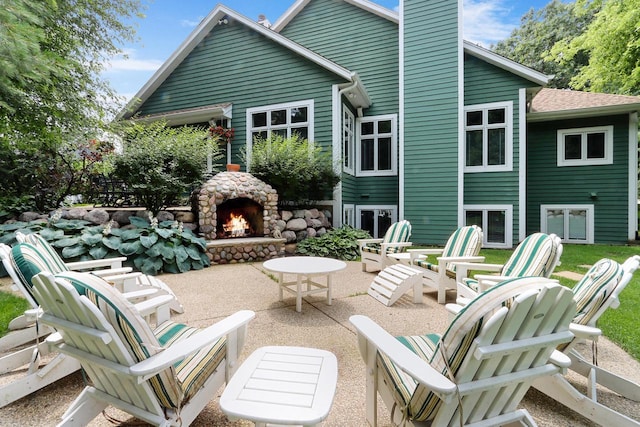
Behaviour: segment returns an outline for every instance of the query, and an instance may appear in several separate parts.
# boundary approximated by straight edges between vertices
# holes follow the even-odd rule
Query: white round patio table
[[[333,274],[346,268],[346,263],[342,261],[330,258],[318,257],[296,256],[298,257],[287,257],[272,259],[264,262],[263,267],[267,270],[278,274],[279,294],[279,300],[283,301],[283,290],[296,295],[296,311],[301,313],[302,303],[302,297],[312,294],[323,292],[327,292],[327,304],[332,305],[332,276]],[[326,285],[312,280],[316,276],[326,276]],[[296,280],[286,282],[284,276],[285,274],[296,275]],[[303,283],[306,285],[303,290]]]

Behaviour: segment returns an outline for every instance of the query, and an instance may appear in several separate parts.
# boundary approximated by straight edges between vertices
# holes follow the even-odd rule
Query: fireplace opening
[[[264,218],[263,207],[253,200],[246,198],[236,198],[228,200],[217,206],[217,217],[216,238],[222,239],[261,236],[264,236]]]

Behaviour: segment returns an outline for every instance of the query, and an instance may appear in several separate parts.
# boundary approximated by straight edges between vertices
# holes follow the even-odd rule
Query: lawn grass
[[[8,325],[11,320],[22,314],[29,308],[29,304],[26,299],[14,295],[6,292],[0,292],[0,337],[6,334],[8,330]]]
[[[640,313],[640,271],[638,271],[624,290],[620,296],[620,308],[607,310],[600,319],[598,324],[604,335],[617,344],[636,359],[640,361],[640,323],[637,318]],[[588,245],[576,245],[564,244],[562,255],[560,259],[561,264],[555,268],[555,272],[568,271],[584,274],[594,263],[603,258],[610,258],[622,264],[629,257],[640,253],[640,246]],[[480,254],[486,257],[484,262],[502,264],[511,256],[512,250],[482,249]],[[551,277],[558,279],[565,286],[573,287],[576,281],[556,276]]]

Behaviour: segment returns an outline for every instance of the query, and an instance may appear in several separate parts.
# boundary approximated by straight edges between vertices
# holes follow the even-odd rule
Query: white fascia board
[[[399,17],[398,13],[377,4],[368,0],[344,0],[345,2],[353,5],[397,24],[399,23]],[[306,5],[311,1],[309,0],[298,0],[273,24],[272,28],[274,31],[279,32],[299,13],[303,10]]]
[[[531,81],[540,85],[547,85],[551,78],[552,77],[532,69],[495,53],[478,45],[472,43],[468,41],[464,41],[464,48],[465,52],[498,67]]]
[[[152,122],[162,120],[166,121],[168,125],[172,126],[189,124],[207,122],[213,118],[219,118],[232,119],[232,104],[219,104],[203,107],[193,108],[137,117],[132,118],[137,121]]]
[[[320,66],[346,80],[351,80],[352,72],[300,45],[282,36],[276,32],[222,5],[218,5],[183,42],[138,92],[119,117],[128,117],[132,114],[128,109],[137,102],[144,102],[160,85],[214,27],[219,24],[220,20],[226,16],[230,19],[236,20],[271,40],[315,63]]]
[[[527,122],[538,122],[581,118],[605,116],[623,114],[627,114],[640,111],[640,103],[636,104],[625,104],[605,106],[589,108],[585,108],[566,110],[527,113]]]

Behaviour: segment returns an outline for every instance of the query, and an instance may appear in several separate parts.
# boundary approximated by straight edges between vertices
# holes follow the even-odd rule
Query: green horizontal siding
[[[240,163],[239,150],[245,146],[246,130],[246,108],[313,99],[315,112],[315,140],[325,148],[331,145],[331,116],[332,84],[345,82],[335,75],[232,19],[229,24],[216,26],[159,87],[137,111],[142,115],[160,113],[221,103],[233,103],[232,125],[236,131],[232,146],[233,161]]]
[[[458,202],[457,198],[458,180],[458,66],[458,2],[449,0],[432,1],[404,0],[404,54],[405,88],[404,92],[405,124],[405,216],[413,225],[413,242],[443,244],[457,226]]]
[[[527,233],[537,231],[540,226],[540,204],[594,204],[594,242],[599,243],[625,243],[628,239],[628,164],[629,160],[628,133],[628,116],[617,116],[609,118],[596,118],[538,123],[530,123],[528,133],[528,161],[527,186],[528,196]],[[614,125],[614,142],[613,165],[557,167],[557,129]],[[593,200],[589,195],[593,192],[597,193],[597,199]]]
[[[465,173],[465,180],[464,203],[484,205],[491,204],[505,204],[513,206],[513,234],[514,244],[518,244],[519,214],[519,185],[520,181],[519,170],[520,141],[519,136],[520,119],[521,115],[519,109],[519,89],[534,86],[534,84],[522,78],[493,65],[467,54],[464,61],[465,73],[464,79],[465,83],[464,98],[465,106],[511,101],[513,105],[513,127],[512,131],[513,151],[513,171],[478,173]]]

